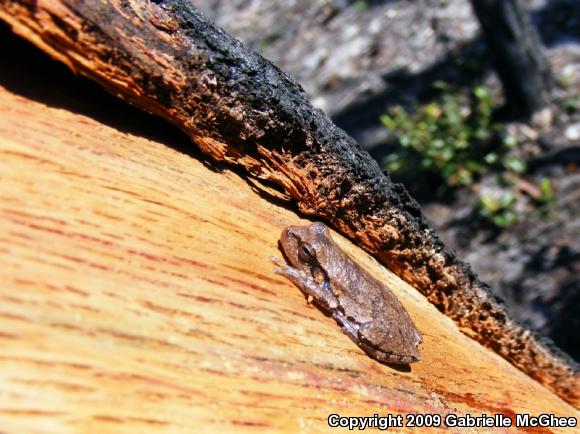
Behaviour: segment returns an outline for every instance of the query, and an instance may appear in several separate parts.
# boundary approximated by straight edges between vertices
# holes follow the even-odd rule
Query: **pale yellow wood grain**
[[[353,415],[421,413],[553,413],[560,416],[579,416],[572,407],[488,350],[461,334],[452,323],[415,291],[346,240],[340,242],[374,274],[388,282],[410,313],[424,337],[423,360],[404,372],[371,360],[343,334],[334,322],[306,303],[300,291],[272,271],[269,255],[279,255],[277,240],[282,227],[303,221],[295,213],[266,201],[235,173],[212,171],[198,160],[146,139],[124,134],[88,118],[34,102],[0,89],[0,433],[77,433],[318,432],[329,431],[326,420],[330,413]]]

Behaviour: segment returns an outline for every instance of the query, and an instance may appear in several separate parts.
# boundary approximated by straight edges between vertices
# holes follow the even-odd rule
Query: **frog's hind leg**
[[[363,341],[361,339],[361,327],[357,324],[349,320],[345,317],[344,313],[340,311],[336,311],[333,316],[341,326],[344,333],[360,348],[369,356],[379,361],[383,362],[392,363],[394,359],[377,350]],[[361,326],[364,327],[366,323]],[[398,361],[395,361],[396,364]]]
[[[358,325],[348,320],[345,315],[341,310],[338,310],[333,313],[333,317],[340,325],[344,333],[348,336],[358,345],[359,341],[358,337],[359,329]]]
[[[398,354],[377,348],[376,345],[380,345],[382,347],[386,347],[385,343],[392,339],[400,329],[396,323],[386,321],[381,323],[373,322],[364,323],[360,327],[358,333],[358,345],[372,357],[382,362],[393,364],[404,365],[415,362],[419,360],[418,356],[411,354]]]

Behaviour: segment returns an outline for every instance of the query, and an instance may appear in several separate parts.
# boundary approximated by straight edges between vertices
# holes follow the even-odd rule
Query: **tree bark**
[[[530,18],[529,14],[522,5],[520,0],[471,0],[473,8],[479,20],[485,38],[493,55],[498,75],[502,83],[506,99],[508,112],[515,117],[528,119],[534,114],[548,105],[553,84],[553,78],[546,58],[543,52],[539,35]]]
[[[110,92],[147,111],[158,114],[183,129],[201,150],[214,159],[239,166],[258,182],[277,187],[306,215],[325,221],[369,252],[420,291],[467,334],[493,349],[516,366],[577,406],[580,400],[578,366],[549,343],[512,320],[501,301],[444,245],[425,220],[418,205],[401,185],[393,184],[372,159],[357,143],[308,102],[302,88],[276,67],[204,19],[187,0],[159,1],[130,0],[125,2],[101,1],[39,0],[35,2],[7,1],[0,3],[0,18],[11,24],[14,30],[74,70],[98,82]]]

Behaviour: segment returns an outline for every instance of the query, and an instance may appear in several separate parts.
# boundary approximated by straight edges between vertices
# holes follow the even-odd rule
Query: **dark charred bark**
[[[517,118],[528,118],[549,104],[553,81],[549,66],[542,49],[541,41],[528,13],[523,7],[520,0],[470,0],[478,18],[484,34],[493,55],[497,72],[502,83],[507,103],[507,110],[510,115]]]
[[[108,90],[145,110],[158,114],[183,129],[197,146],[212,158],[242,167],[249,175],[275,185],[294,201],[302,213],[324,220],[368,251],[428,297],[440,310],[455,320],[465,333],[492,348],[512,363],[569,401],[578,404],[580,400],[576,365],[548,342],[511,320],[503,305],[466,265],[457,260],[428,226],[417,204],[401,185],[392,183],[369,155],[349,136],[309,103],[301,87],[275,66],[260,56],[245,49],[241,43],[211,24],[196,11],[188,0],[156,1],[95,2],[86,0],[56,0],[49,2],[5,1],[0,4],[0,18],[11,24],[14,30],[75,70],[95,80]]]

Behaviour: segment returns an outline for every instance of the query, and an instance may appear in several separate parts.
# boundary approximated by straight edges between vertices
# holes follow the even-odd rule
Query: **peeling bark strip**
[[[457,322],[465,333],[493,349],[516,366],[576,406],[580,404],[578,366],[552,345],[510,319],[501,301],[493,296],[488,287],[477,279],[468,266],[457,260],[427,225],[417,204],[401,185],[393,184],[369,155],[322,113],[311,106],[301,87],[268,61],[244,48],[242,44],[208,22],[185,0],[151,2],[142,0],[114,1],[61,0],[11,1],[0,2],[0,18],[9,23],[15,31],[76,71],[98,82],[110,92],[145,110],[158,114],[183,129],[202,150],[215,159],[241,166],[252,176],[274,183],[296,201],[301,212],[327,221],[425,294],[432,303]]]

